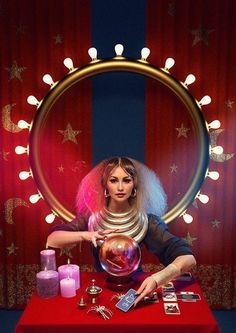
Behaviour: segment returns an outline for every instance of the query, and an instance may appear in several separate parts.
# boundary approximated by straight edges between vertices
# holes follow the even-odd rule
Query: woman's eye
[[[111,184],[112,183],[115,183],[116,181],[116,179],[110,179]]]
[[[129,178],[128,178],[123,181],[126,183],[130,183],[132,180]]]

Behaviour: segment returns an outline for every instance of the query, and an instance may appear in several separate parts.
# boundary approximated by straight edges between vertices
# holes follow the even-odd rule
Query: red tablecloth
[[[181,313],[178,315],[166,315],[164,309],[164,303],[159,292],[159,302],[152,304],[141,304],[125,313],[116,308],[117,299],[111,299],[117,292],[106,288],[106,276],[102,273],[82,273],[81,280],[82,287],[74,298],[63,298],[59,296],[49,299],[43,299],[34,294],[30,300],[16,328],[15,333],[71,333],[86,332],[103,333],[107,332],[118,333],[136,333],[143,332],[153,333],[155,332],[168,333],[173,332],[178,333],[219,333],[220,331],[216,321],[203,296],[199,286],[195,281],[188,282],[182,281],[175,281],[176,294],[182,291],[193,291],[201,295],[201,300],[194,302],[184,302],[178,299],[178,303]],[[104,305],[112,311],[113,315],[110,320],[105,320],[96,312],[87,312],[92,305],[89,301],[85,292],[86,287],[90,286],[92,278],[96,279],[96,285],[100,286],[103,290],[98,300],[98,305]],[[80,299],[82,293],[85,297],[87,303],[84,309],[78,308],[77,304]],[[138,279],[137,284],[131,287],[137,289],[140,282]]]

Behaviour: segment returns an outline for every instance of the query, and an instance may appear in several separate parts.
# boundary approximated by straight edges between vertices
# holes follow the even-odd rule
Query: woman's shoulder
[[[86,219],[84,216],[80,215],[78,216],[77,216],[72,220],[68,222],[64,222],[60,224],[53,226],[49,233],[51,233],[54,231],[82,231],[87,230],[87,224]]]

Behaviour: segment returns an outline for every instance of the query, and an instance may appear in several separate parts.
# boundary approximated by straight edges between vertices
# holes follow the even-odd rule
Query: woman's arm
[[[114,230],[94,231],[72,231],[56,230],[58,231],[54,231],[48,236],[47,241],[47,246],[57,248],[63,248],[63,247],[75,245],[83,241],[91,242],[96,248],[97,246],[97,240],[104,240],[106,236],[107,235],[114,232]]]
[[[193,255],[183,255],[176,257],[175,260],[162,270],[158,272],[153,274],[144,280],[140,287],[137,291],[137,294],[140,294],[135,301],[135,305],[142,299],[149,294],[150,294],[157,288],[169,282],[169,281],[186,272],[193,268],[196,264],[196,261]]]

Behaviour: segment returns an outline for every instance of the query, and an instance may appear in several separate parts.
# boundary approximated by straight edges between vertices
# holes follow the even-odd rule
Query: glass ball
[[[141,253],[140,248],[137,242],[127,235],[119,234],[108,236],[101,246],[99,253],[99,257],[102,268],[108,273],[114,276],[127,276],[133,272],[138,268],[141,258]]]

